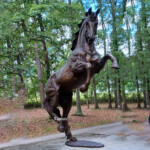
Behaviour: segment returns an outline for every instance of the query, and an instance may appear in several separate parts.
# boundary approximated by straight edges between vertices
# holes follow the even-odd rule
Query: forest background
[[[132,102],[137,102],[137,108],[145,107],[144,108],[150,109],[150,0],[76,0],[0,0],[0,97],[7,97],[12,100],[21,95],[19,94],[26,96],[25,107],[39,106],[45,97],[44,88],[47,81],[50,76],[64,65],[68,59],[71,53],[71,45],[74,38],[74,33],[79,30],[78,25],[85,16],[85,12],[91,7],[95,10],[100,8],[100,13],[98,17],[99,23],[95,43],[97,51],[103,56],[107,53],[111,53],[117,58],[120,68],[118,72],[110,68],[111,62],[108,62],[104,69],[91,80],[91,84],[87,92],[83,94],[78,91],[74,91],[74,104],[77,99],[77,108],[81,114],[80,103],[87,103],[85,104],[94,103],[94,108],[98,108],[98,103],[103,102],[108,102],[108,108],[112,108],[112,102],[115,102],[115,108],[119,108],[124,111],[129,109],[127,103]]]

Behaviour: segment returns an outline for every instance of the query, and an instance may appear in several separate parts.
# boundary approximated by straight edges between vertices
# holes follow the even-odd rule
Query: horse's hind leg
[[[47,111],[52,118],[59,124],[57,128],[58,131],[61,132],[65,132],[65,128],[63,123],[61,119],[61,115],[59,109],[57,108],[58,104],[58,98],[54,96],[55,97],[52,97],[50,102],[46,99],[45,98],[44,105],[44,106]]]
[[[62,117],[61,116],[59,110],[57,107],[59,102],[58,103],[59,98],[58,100],[59,90],[59,86],[56,82],[56,74],[53,74],[49,80],[47,81],[46,88],[45,93],[46,91],[46,99],[45,99],[43,104],[44,106],[44,107],[52,118],[59,123],[59,121],[55,119]]]
[[[53,119],[61,117],[60,114],[59,109],[57,107],[58,104],[57,95],[54,95],[54,96],[50,98],[46,97],[46,99],[45,99],[43,104],[45,109],[46,109],[49,114]]]
[[[60,104],[63,109],[63,113],[62,118],[68,118],[68,116],[72,106],[72,92],[67,92],[69,93],[64,93],[63,95],[63,99],[61,99]],[[77,141],[77,139],[71,135],[73,134],[71,133],[69,123],[68,125],[68,120],[64,120],[63,119],[62,124],[64,127],[65,133],[67,137],[67,139],[70,139],[72,141]]]

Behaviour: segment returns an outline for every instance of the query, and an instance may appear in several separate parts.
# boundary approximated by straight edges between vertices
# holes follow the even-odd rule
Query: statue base
[[[81,147],[94,148],[100,148],[104,147],[104,144],[99,143],[95,142],[82,140],[78,140],[74,142],[73,142],[69,140],[70,141],[66,141],[65,143],[67,146],[76,147]]]

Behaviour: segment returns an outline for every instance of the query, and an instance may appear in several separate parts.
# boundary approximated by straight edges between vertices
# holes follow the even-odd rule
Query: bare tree
[[[99,109],[97,98],[96,93],[96,86],[95,77],[93,77],[93,88],[94,100],[94,107],[95,109]]]
[[[77,88],[76,93],[76,102],[77,110],[75,114],[75,115],[82,116],[83,116],[83,114],[81,108],[81,104],[79,91]]]

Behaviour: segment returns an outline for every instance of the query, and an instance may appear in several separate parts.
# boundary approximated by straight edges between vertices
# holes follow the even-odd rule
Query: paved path
[[[92,141],[99,142],[105,145],[105,146],[106,147],[100,149],[104,150],[150,150],[150,142],[146,141],[150,139],[150,128],[147,123],[145,125],[146,127],[144,131],[139,133],[139,132],[130,129],[125,125],[120,122],[118,122],[116,123],[94,127],[86,128],[78,130],[74,130],[73,133],[79,140],[87,140]],[[7,143],[0,144],[0,150],[87,150],[85,149],[90,150],[89,148],[76,148],[67,146],[64,144],[65,142],[64,134],[52,134],[54,135],[45,136],[32,139],[27,139],[23,138],[16,140],[11,141]],[[95,149],[99,149],[101,148],[93,148]]]
[[[0,117],[0,121],[5,121],[11,119],[11,114],[4,114],[6,115],[1,115]]]

